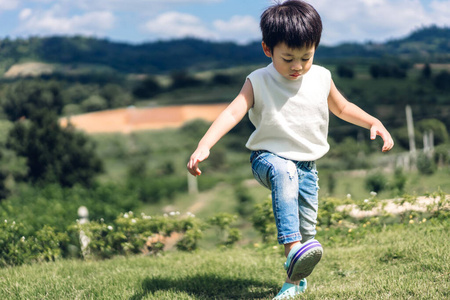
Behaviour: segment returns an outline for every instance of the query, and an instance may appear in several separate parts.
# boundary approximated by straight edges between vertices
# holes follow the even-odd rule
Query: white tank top
[[[285,158],[297,161],[315,161],[327,153],[329,149],[329,145],[327,141],[329,116],[328,102],[327,101],[331,84],[331,75],[328,70],[314,64],[307,73],[297,80],[293,81],[285,78],[271,64],[264,68],[256,70],[247,77],[252,82],[254,97],[254,105],[249,111],[249,118],[256,128],[249,138],[246,147],[251,150],[266,150]]]

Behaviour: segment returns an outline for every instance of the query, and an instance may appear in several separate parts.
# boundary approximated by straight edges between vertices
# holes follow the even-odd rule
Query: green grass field
[[[248,246],[243,248],[201,250],[195,253],[167,252],[160,256],[140,256],[122,257],[101,261],[62,260],[55,262],[0,269],[0,299],[271,299],[278,291],[284,279],[285,274],[282,268],[283,260],[281,248]],[[349,234],[347,238],[338,243],[324,242],[324,257],[308,280],[308,291],[297,299],[448,299],[450,295],[450,240],[448,234],[450,227],[450,219],[440,221],[436,219],[404,225],[374,226],[358,239]]]

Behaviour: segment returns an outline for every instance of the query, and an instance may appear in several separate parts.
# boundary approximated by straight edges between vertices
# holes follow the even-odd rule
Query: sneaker
[[[301,293],[305,292],[305,291],[307,287],[307,283],[306,279],[302,279],[299,285],[296,285],[288,283],[284,283],[281,290],[273,300],[288,299],[290,299]]]
[[[295,246],[291,250],[288,255],[287,260],[284,266],[287,272],[289,279],[293,281],[298,281],[309,276],[312,272],[314,268],[320,260],[323,253],[323,249],[320,243],[316,240],[312,239],[303,244],[299,244]]]

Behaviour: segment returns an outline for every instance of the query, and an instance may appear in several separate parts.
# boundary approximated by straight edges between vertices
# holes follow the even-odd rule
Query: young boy
[[[374,140],[378,134],[384,141],[382,152],[389,151],[393,146],[393,140],[381,122],[344,98],[334,84],[329,71],[322,67],[313,64],[314,55],[321,39],[322,25],[320,16],[312,6],[300,0],[290,0],[270,6],[261,16],[262,46],[265,55],[273,60],[267,67],[252,72],[247,78],[239,94],[213,123],[199,143],[197,148],[190,158],[187,168],[194,177],[201,174],[198,164],[209,156],[211,148],[248,113],[251,121],[256,128],[245,146],[252,151],[250,159],[254,176],[261,184],[271,190],[274,216],[278,233],[278,242],[285,247],[287,279],[275,299],[286,299],[306,290],[306,278],[312,271],[321,258],[323,251],[319,242],[315,240],[318,203],[318,179],[315,161],[325,155],[330,148],[327,142],[329,111],[344,120],[370,130],[370,139]]]

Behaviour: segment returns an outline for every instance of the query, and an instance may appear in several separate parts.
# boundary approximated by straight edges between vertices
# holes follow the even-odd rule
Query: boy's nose
[[[294,71],[298,71],[302,70],[302,65],[300,64],[294,64],[291,69]]]

